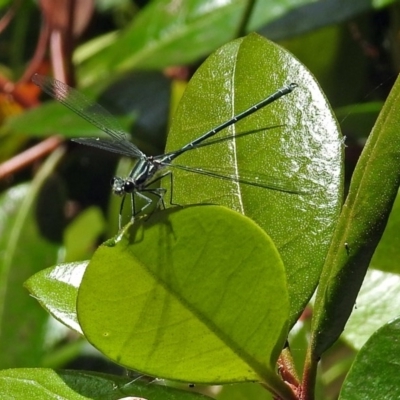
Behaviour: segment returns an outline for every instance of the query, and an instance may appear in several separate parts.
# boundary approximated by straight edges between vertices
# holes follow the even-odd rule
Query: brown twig
[[[49,25],[48,25],[47,21],[43,21],[42,24],[38,41],[34,54],[32,58],[20,79],[19,79],[18,83],[26,82],[30,81],[30,80],[34,73],[38,71],[40,66],[42,65],[45,57],[48,45],[50,33]]]
[[[1,17],[0,22],[0,33],[4,31],[7,27],[15,15],[17,11],[21,4],[21,0],[15,0],[14,2],[3,16]]]
[[[22,169],[55,150],[62,142],[62,138],[57,136],[53,136],[44,140],[36,145],[25,151],[6,161],[0,165],[0,179],[3,179],[9,175],[14,173]]]

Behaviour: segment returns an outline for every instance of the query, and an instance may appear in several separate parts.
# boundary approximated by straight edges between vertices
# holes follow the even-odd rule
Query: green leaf
[[[56,319],[65,325],[81,334],[82,332],[76,314],[76,304],[79,286],[81,282],[84,273],[89,262],[87,261],[61,264],[40,271],[28,279],[24,285],[41,305],[45,309]]]
[[[107,78],[116,72],[123,72],[133,68],[140,69],[160,69],[173,65],[179,65],[191,63],[206,55],[228,41],[235,38],[246,9],[246,3],[240,0],[221,1],[211,0],[191,0],[174,4],[166,0],[156,0],[149,3],[123,32],[108,46],[81,65],[80,72],[81,79],[89,83]],[[256,2],[249,25],[251,31],[279,17],[302,4],[310,3],[310,0],[287,0],[276,3],[273,7],[268,3],[261,1]]]
[[[0,200],[0,255],[0,308],[0,368],[7,368],[13,366],[37,366],[43,355],[43,349],[42,344],[44,328],[48,317],[23,288],[23,281],[45,266],[54,263],[57,259],[60,246],[44,238],[41,233],[38,224],[37,206],[39,192],[64,153],[61,149],[53,153],[39,171],[31,184],[24,184],[12,188],[3,194]],[[59,200],[55,195],[54,200]]]
[[[379,329],[368,341],[360,351],[343,385],[339,398],[340,400],[371,399],[396,399],[400,398],[400,383],[399,364],[400,344],[399,340],[400,330],[400,319],[396,319]]]
[[[359,0],[355,1],[339,0],[330,0],[328,1],[312,1],[307,4],[301,3],[300,7],[293,9],[290,13],[258,30],[263,35],[275,40],[284,38],[293,37],[306,32],[314,31],[320,28],[336,24],[345,23],[350,20],[355,19],[363,14],[366,14],[375,8],[380,8],[387,5],[396,3],[397,0],[377,0],[369,1]],[[354,58],[355,54],[353,52],[349,57]],[[281,0],[284,5],[287,1]],[[264,2],[266,4],[270,5],[270,3]]]
[[[400,277],[395,274],[385,273],[375,270],[369,270],[366,276],[356,302],[356,307],[346,324],[346,328],[341,336],[358,351],[361,348],[373,333],[381,326],[399,315],[400,303]]]
[[[173,164],[213,169],[221,167],[229,176],[252,172],[254,180],[262,178],[272,185],[280,185],[288,189],[297,190],[304,194],[293,194],[246,185],[179,170],[173,168],[173,202],[178,204],[217,203],[229,207],[250,217],[270,235],[278,249],[286,267],[291,306],[290,326],[294,324],[315,290],[341,204],[343,167],[342,168],[343,145],[336,121],[322,92],[309,72],[287,52],[256,34],[252,34],[244,38],[227,44],[207,59],[192,78],[175,114],[168,139],[167,151],[175,150],[251,106],[290,82],[295,82],[299,85],[293,92],[232,126],[217,137],[250,132],[256,133],[187,152],[175,160]]]
[[[395,3],[395,0],[373,0],[372,3],[373,7],[378,9],[381,8],[386,7],[391,4]]]
[[[89,207],[77,216],[67,228],[64,234],[64,241],[66,253],[65,258],[65,262],[73,261],[90,257],[93,253],[94,249],[98,242],[99,236],[105,231],[105,220],[100,208],[96,207]]]
[[[209,397],[195,393],[191,393],[176,389],[140,381],[110,375],[91,372],[61,371],[57,371],[50,369],[9,369],[0,371],[0,390],[3,398],[8,399],[51,400],[55,399],[82,400],[86,399],[109,400],[135,399],[140,400],[183,400],[210,399]]]
[[[276,382],[275,363],[287,336],[288,301],[284,269],[278,253],[269,237],[252,221],[226,208],[217,206],[200,206],[181,209],[172,209],[154,214],[147,222],[137,221],[115,240],[107,242],[97,250],[88,267],[79,290],[77,306],[79,321],[86,337],[93,345],[113,360],[127,367],[154,376],[189,382],[218,383],[262,380],[287,390],[281,381]]]
[[[5,122],[1,129],[8,134],[23,134],[38,137],[47,137],[55,134],[59,134],[69,138],[86,137],[94,136],[99,137],[108,137],[105,133],[100,130],[90,123],[68,109],[60,103],[52,101],[44,104],[40,107],[35,108],[21,114],[8,118]],[[128,122],[132,122],[132,117],[118,118],[122,126],[127,127]]]
[[[338,223],[326,261],[317,294],[312,326],[312,360],[317,360],[324,351],[339,337],[353,309],[356,298],[376,247],[380,240],[397,194],[400,181],[400,138],[399,134],[400,124],[400,79],[398,78],[382,110],[364,149],[353,175],[348,196]]]

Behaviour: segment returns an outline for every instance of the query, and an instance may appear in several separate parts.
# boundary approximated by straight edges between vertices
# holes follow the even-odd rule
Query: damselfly
[[[161,187],[155,188],[151,185],[169,175],[172,185],[172,172],[167,168],[172,167],[195,173],[223,179],[227,179],[246,184],[289,193],[301,193],[288,185],[286,186],[269,180],[257,179],[252,181],[242,176],[223,175],[216,170],[197,168],[172,164],[173,160],[184,153],[202,146],[210,145],[221,140],[228,140],[234,137],[224,138],[208,142],[204,142],[226,128],[232,125],[293,91],[298,86],[294,82],[282,87],[266,98],[188,143],[179,149],[174,151],[156,156],[147,156],[135,145],[129,141],[127,135],[113,116],[100,105],[90,100],[78,91],[55,79],[35,74],[32,80],[37,85],[46,93],[109,135],[110,139],[94,138],[85,138],[71,139],[76,142],[120,154],[137,160],[127,178],[116,177],[112,178],[112,190],[115,195],[122,196],[119,219],[119,228],[122,224],[122,212],[126,194],[130,194],[132,198],[132,218],[144,210],[152,203],[152,199],[145,194],[152,194],[158,198],[157,207],[161,204],[165,207],[164,200],[166,189]],[[144,200],[145,204],[136,212],[134,195]]]

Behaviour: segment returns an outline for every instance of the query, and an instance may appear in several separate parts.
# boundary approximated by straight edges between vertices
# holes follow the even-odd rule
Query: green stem
[[[246,35],[248,30],[247,29],[256,1],[254,0],[248,0],[245,8],[243,12],[242,17],[237,30],[235,37],[241,37]]]

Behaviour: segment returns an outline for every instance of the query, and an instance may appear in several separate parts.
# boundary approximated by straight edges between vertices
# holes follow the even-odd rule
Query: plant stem
[[[252,14],[255,4],[255,0],[248,0],[245,8],[240,22],[235,37],[241,37],[246,35],[247,31],[248,24]]]

